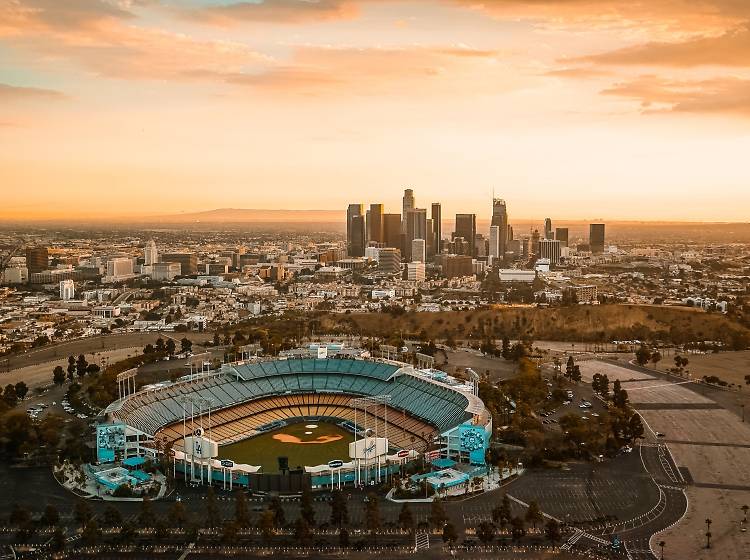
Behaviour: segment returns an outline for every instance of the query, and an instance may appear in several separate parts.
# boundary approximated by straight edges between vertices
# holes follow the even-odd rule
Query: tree
[[[545,524],[545,536],[550,542],[554,544],[559,541],[561,536],[560,527],[558,521],[550,517]]]
[[[156,348],[155,348],[157,353],[164,353],[165,351],[165,344],[163,339],[162,338],[158,338],[156,342]]]
[[[48,504],[45,509],[41,518],[40,521],[43,525],[52,526],[58,524],[60,518],[59,513],[56,507],[50,504]]]
[[[143,350],[143,355],[147,355],[151,354],[155,352],[155,348],[152,344],[148,343],[149,344],[146,344]]]
[[[660,352],[656,351],[651,354],[650,359],[651,363],[653,364],[655,369],[657,364],[662,358]]]
[[[347,548],[349,545],[349,535],[348,531],[344,528],[340,528],[338,536],[339,536],[339,546],[343,548]]]
[[[643,438],[644,434],[644,428],[639,414],[633,414],[630,418],[628,422],[628,432],[631,439],[638,439]]]
[[[185,337],[181,339],[181,351],[183,352],[190,351],[192,347],[192,341]]]
[[[53,380],[54,384],[61,386],[65,382],[66,376],[63,367],[58,365],[54,368],[53,373]]]
[[[706,548],[711,548],[711,539],[712,535],[710,531],[710,527],[712,523],[712,521],[710,518],[706,518],[705,522],[707,529],[705,534],[706,538]]]
[[[574,361],[572,356],[569,356],[566,366],[566,371],[565,376],[571,379],[575,365]]]
[[[206,508],[205,523],[207,527],[214,528],[220,524],[219,514],[219,510],[215,492],[213,487],[209,486],[207,491],[206,500]]]
[[[366,503],[365,514],[365,521],[366,525],[369,529],[371,534],[375,534],[380,527],[381,523],[378,500],[377,495],[373,493],[369,493],[367,496],[368,499]]]
[[[493,521],[499,525],[502,530],[510,523],[511,517],[511,509],[510,500],[506,494],[505,494],[500,504],[492,510],[492,515]]]
[[[414,526],[414,519],[410,508],[408,502],[404,502],[400,511],[398,519],[400,527],[405,530],[413,530]]]
[[[531,523],[534,530],[536,529],[536,524],[543,520],[543,516],[538,504],[536,501],[532,500],[529,504],[525,516],[525,520],[530,523]]]
[[[221,341],[220,336],[221,335],[217,332],[215,332],[213,336],[213,345],[215,346],[219,346]]]
[[[299,543],[301,545],[306,547],[310,545],[312,541],[312,534],[309,523],[303,517],[299,517],[295,523],[295,537]]]
[[[274,525],[274,512],[267,508],[261,515],[259,521],[259,526],[264,542],[268,543],[273,535]]]
[[[301,494],[300,514],[311,527],[314,527],[316,523],[315,512],[313,505],[312,494],[309,485],[304,485]]]
[[[446,516],[444,508],[441,500],[436,497],[431,503],[431,508],[429,517],[429,521],[431,525],[435,528],[439,528],[443,526],[446,520]]]
[[[68,358],[67,375],[68,379],[72,380],[74,377],[76,370],[76,361],[75,357],[71,355]]]
[[[15,390],[15,386],[12,384],[7,384],[3,392],[3,399],[9,407],[14,407],[17,403],[18,398]]]
[[[170,356],[174,354],[176,349],[176,345],[174,341],[175,340],[169,339],[166,343],[166,351]]]
[[[238,529],[237,524],[230,520],[228,520],[223,524],[221,538],[222,542],[228,544],[232,543],[236,540]]]
[[[74,507],[74,518],[77,523],[82,526],[86,525],[93,517],[93,511],[91,507],[88,502],[82,499],[78,499]]]
[[[170,509],[169,514],[169,519],[173,526],[182,528],[186,524],[188,517],[185,507],[182,501],[175,501]]]
[[[742,510],[744,517],[742,523],[747,524],[747,514],[750,509],[750,506],[746,505],[742,505],[740,509]]]
[[[122,524],[122,516],[120,512],[117,508],[110,504],[104,511],[103,518],[105,525],[112,527],[113,526],[118,526]]]
[[[484,544],[488,544],[492,542],[495,536],[495,527],[491,522],[484,521],[479,524],[476,529],[476,534],[478,539]]]
[[[330,505],[331,509],[330,516],[330,524],[340,527],[345,524],[348,524],[348,507],[346,498],[340,490],[333,491]]]
[[[26,525],[30,523],[31,519],[31,515],[28,509],[17,504],[14,504],[9,518],[9,524],[12,526],[21,527]]]
[[[511,360],[511,350],[510,339],[505,335],[502,339],[502,348],[501,353],[503,358],[507,360]]]
[[[637,362],[640,366],[644,366],[651,358],[651,354],[648,348],[643,344],[642,344],[636,352],[635,357]]]
[[[86,369],[86,373],[91,375],[99,373],[100,369],[100,366],[94,363],[89,363]]]
[[[76,362],[76,371],[78,376],[82,378],[86,375],[88,364],[84,355],[80,354]]]
[[[513,517],[511,520],[511,536],[514,542],[518,542],[525,536],[526,532],[524,525],[524,520],[519,517]]]
[[[663,540],[658,543],[658,544],[660,548],[660,559],[663,560],[664,558],[664,548],[666,544]]]
[[[28,387],[25,382],[20,381],[15,384],[15,392],[19,400],[24,400],[24,399],[28,392]]]
[[[66,542],[66,538],[64,533],[60,527],[57,527],[54,531],[52,536],[52,540],[50,544],[52,550],[60,552],[64,549]]]
[[[582,378],[581,370],[579,365],[575,365],[573,368],[572,372],[570,377],[572,381],[576,382],[580,382]]]
[[[278,496],[274,496],[270,503],[269,508],[274,514],[274,522],[277,527],[283,527],[286,523],[285,513],[283,507],[281,500]]]
[[[90,519],[86,524],[81,534],[81,538],[84,543],[89,546],[97,544],[97,543],[101,537],[101,531],[98,526],[98,525],[94,519]]]
[[[234,520],[238,527],[244,528],[250,526],[250,518],[245,493],[240,487],[235,492],[235,498],[234,503],[235,507]]]
[[[458,535],[455,527],[452,523],[448,522],[443,526],[442,537],[443,542],[451,546],[457,541]]]
[[[143,499],[138,517],[138,521],[141,526],[146,527],[152,527],[155,522],[155,516],[150,498],[146,496]]]

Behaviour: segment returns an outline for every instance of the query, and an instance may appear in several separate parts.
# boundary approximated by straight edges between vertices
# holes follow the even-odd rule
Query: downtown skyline
[[[254,2],[194,0],[177,2],[110,0],[0,0],[0,184],[3,194],[0,220],[141,218],[222,208],[339,209],[352,200],[378,200],[395,212],[404,188],[414,188],[423,200],[441,200],[445,216],[467,211],[484,220],[492,192],[512,203],[515,217],[558,215],[570,220],[748,221],[750,170],[743,162],[750,147],[750,62],[747,58],[750,7],[730,0],[627,2],[620,0],[560,2],[515,0],[478,3],[465,1],[269,0]]]

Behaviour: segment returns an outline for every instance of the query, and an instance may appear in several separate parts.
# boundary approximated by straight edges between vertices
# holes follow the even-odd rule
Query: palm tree
[[[710,527],[712,523],[712,520],[708,517],[705,521],[706,527],[707,525],[707,530],[705,535],[707,540],[706,543],[706,548],[710,548],[711,546],[710,542],[711,536]]]
[[[664,558],[664,547],[666,543],[663,540],[658,543],[658,544],[661,550],[660,559],[661,560],[665,559]]]

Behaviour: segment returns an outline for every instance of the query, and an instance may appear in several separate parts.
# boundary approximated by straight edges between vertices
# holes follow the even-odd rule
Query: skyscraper
[[[500,230],[500,226],[490,225],[489,242],[489,253],[490,257],[494,260],[499,258],[499,250]]]
[[[47,247],[26,247],[26,265],[29,275],[33,273],[38,273],[47,270],[49,267],[48,263],[49,259]]]
[[[601,254],[604,252],[605,242],[605,224],[601,223],[596,223],[594,224],[590,224],[589,235],[589,243],[592,254]]]
[[[360,257],[364,255],[365,240],[364,205],[360,203],[355,204],[349,204],[347,211],[347,254],[352,257]],[[358,223],[355,225],[355,218]]]
[[[405,249],[406,254],[405,255],[407,261],[413,260],[412,255],[412,241],[416,239],[420,239],[424,240],[426,237],[426,209],[412,209],[408,211],[407,218],[407,225],[404,250]]]
[[[426,221],[426,235],[425,239],[426,253],[427,258],[431,258],[435,255],[434,244],[434,230],[433,221],[430,217]]]
[[[476,224],[476,214],[456,214],[455,229],[453,234],[453,238],[462,237],[468,246],[471,255],[475,256]]]
[[[413,262],[419,262],[424,263],[426,259],[426,244],[424,239],[419,238],[411,240],[411,245],[410,249],[411,253],[411,258],[409,259]]]
[[[551,218],[545,218],[544,227],[544,239],[548,240],[553,239],[553,234],[552,223]]]
[[[157,248],[154,240],[152,238],[146,245],[144,252],[144,264],[147,266],[151,266],[154,264],[159,262],[159,257]]]
[[[531,241],[531,251],[534,256],[539,257],[540,245],[540,232],[536,229],[532,232]]]
[[[508,232],[508,219],[506,203],[503,199],[493,198],[493,208],[491,222],[491,226],[499,226],[499,257],[502,258],[507,250]]]
[[[432,203],[431,208],[431,218],[433,223],[434,251],[437,255],[441,252],[442,232],[442,224],[441,203]]]
[[[555,233],[555,239],[560,241],[562,247],[567,247],[569,238],[569,228],[556,228]]]
[[[383,204],[371,204],[369,211],[369,222],[368,226],[369,230],[369,241],[376,242],[379,246],[384,243]]]
[[[401,214],[395,213],[383,214],[384,234],[384,241],[385,247],[396,248],[401,248]]]
[[[408,211],[415,208],[415,201],[412,189],[405,189],[402,201],[402,233],[406,233],[407,225],[407,219]]]
[[[551,265],[554,266],[560,262],[561,254],[561,242],[558,240],[542,239],[539,244],[540,248],[540,257],[543,258],[549,259]]]

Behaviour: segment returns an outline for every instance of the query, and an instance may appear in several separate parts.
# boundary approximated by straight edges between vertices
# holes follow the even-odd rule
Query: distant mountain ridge
[[[143,220],[152,221],[157,220],[168,223],[204,222],[217,223],[262,222],[274,223],[285,222],[303,223],[308,222],[318,223],[323,222],[339,222],[345,220],[345,212],[336,210],[302,210],[222,208],[197,212],[189,212],[149,217]]]

